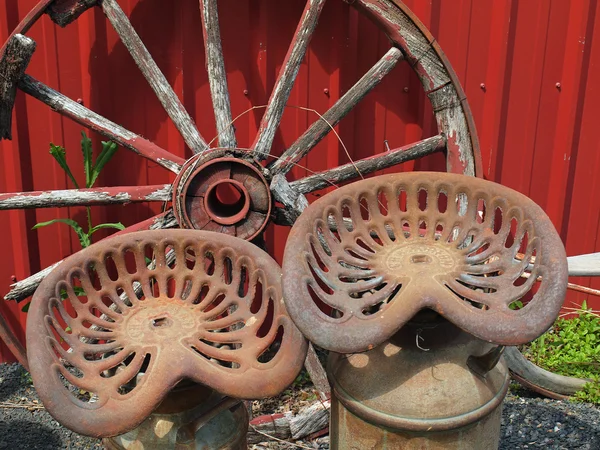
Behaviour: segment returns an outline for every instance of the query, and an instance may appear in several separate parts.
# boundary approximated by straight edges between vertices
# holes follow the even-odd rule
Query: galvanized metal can
[[[191,388],[172,392],[154,413],[149,416],[139,427],[127,433],[111,438],[104,439],[103,443],[108,450],[163,450],[167,449],[180,450],[247,450],[248,413],[243,403],[221,395],[205,386],[196,386]]]
[[[331,448],[348,450],[389,449],[424,449],[481,450],[496,449],[499,444],[501,405],[509,386],[508,370],[503,358],[482,376],[472,371],[467,364],[469,357],[485,356],[494,346],[473,337],[436,314],[434,320],[412,321],[386,342],[367,352],[348,355],[330,354],[328,373],[332,387]]]

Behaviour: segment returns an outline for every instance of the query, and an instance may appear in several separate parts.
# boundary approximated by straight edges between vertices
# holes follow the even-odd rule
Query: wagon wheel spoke
[[[199,132],[194,122],[177,96],[136,32],[128,18],[115,0],[102,0],[102,9],[123,43],[162,104],[165,110],[179,131],[189,148],[195,153],[200,153],[208,149],[208,145]]]
[[[48,274],[62,262],[62,260],[41,271],[11,285],[11,291],[3,298],[6,300],[15,300],[19,302],[32,295],[43,280]],[[171,210],[169,210],[144,221],[133,225],[110,236],[113,237],[116,235],[133,232],[146,229],[158,229],[173,228],[178,226],[177,222]]]
[[[326,0],[307,0],[305,8],[286,56],[270,97],[267,108],[262,118],[256,138],[251,148],[254,156],[258,160],[263,160],[267,158],[277,129],[280,123],[284,110],[309,43],[318,21],[319,16]]]
[[[329,133],[335,125],[353,109],[396,65],[403,57],[402,52],[393,46],[372,68],[368,70],[360,80],[355,84],[318,120],[311,125],[277,160],[273,162],[269,168],[272,174],[285,174]]]
[[[166,168],[174,173],[178,173],[184,160],[136,134],[116,124],[65,96],[28,75],[24,75],[18,82],[18,86],[21,90],[46,104],[55,111],[100,134],[128,149]]]
[[[219,146],[225,148],[233,148],[237,147],[235,132],[233,125],[228,87],[220,34],[217,4],[216,0],[200,0],[200,5],[205,46],[206,62],[210,88],[218,135]]]
[[[83,206],[90,206],[154,201],[163,202],[169,201],[171,197],[171,184],[164,185],[142,186],[109,187],[85,189],[75,189],[44,191],[38,191],[0,194],[0,210]]]
[[[309,193],[339,183],[359,178],[363,175],[388,168],[401,163],[418,159],[446,148],[446,140],[444,135],[440,134],[414,143],[391,150],[387,152],[355,161],[332,169],[317,173],[295,181],[290,182],[290,187],[300,194]]]

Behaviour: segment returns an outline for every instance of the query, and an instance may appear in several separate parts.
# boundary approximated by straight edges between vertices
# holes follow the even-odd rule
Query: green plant
[[[305,368],[303,368],[294,381],[293,384],[294,387],[299,387],[299,388],[303,387],[311,382],[310,376]]]
[[[92,142],[83,130],[82,135],[81,147],[83,155],[85,180],[85,188],[92,188],[105,165],[112,159],[118,148],[117,144],[111,141],[101,142],[103,148],[94,162]],[[126,227],[121,223],[104,223],[93,226],[92,221],[91,207],[86,207],[87,227],[87,231],[78,223],[74,219],[64,218],[55,219],[45,222],[37,223],[32,229],[36,229],[58,223],[63,223],[69,225],[76,233],[82,249],[90,246],[92,242],[92,235],[102,229],[113,229],[122,230]],[[69,178],[76,189],[80,189],[80,186],[73,174],[66,160],[66,153],[65,148],[50,143],[50,153]],[[21,309],[27,313],[29,306],[29,302]],[[66,291],[62,297],[66,298]]]
[[[518,300],[516,301],[515,301],[510,304],[509,303],[509,308],[512,310],[522,309],[524,305],[523,305],[522,301]]]
[[[118,147],[113,141],[102,142],[102,150],[94,163],[93,156],[92,142],[83,131],[81,145],[84,163],[85,183],[85,188],[92,188],[105,165],[114,155]],[[109,228],[123,230],[124,226],[120,223],[103,223],[92,227],[91,208],[86,206],[87,224],[87,232],[75,221],[71,219],[65,218],[54,219],[49,221],[36,224],[32,229],[36,229],[57,223],[64,223],[72,227],[76,233],[82,248],[88,247],[92,241],[92,235],[99,230]],[[64,148],[50,143],[50,153],[58,163],[72,182],[76,189],[80,188],[66,160],[66,152]]]
[[[23,384],[29,386],[33,385],[33,381],[30,373],[28,372],[23,368],[20,373],[20,378],[21,384]]]
[[[558,318],[551,330],[530,344],[524,351],[525,356],[538,366],[559,374],[581,378],[587,378],[593,380],[574,396],[574,400],[583,401],[600,404],[600,316],[587,306],[585,300],[576,313],[576,317],[570,319]]]

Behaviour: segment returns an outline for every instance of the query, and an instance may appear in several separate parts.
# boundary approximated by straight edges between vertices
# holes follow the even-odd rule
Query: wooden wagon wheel
[[[130,227],[124,231],[181,227],[218,231],[250,239],[261,234],[268,221],[290,226],[308,203],[305,194],[437,152],[445,153],[447,171],[474,176],[482,173],[478,142],[472,115],[459,81],[435,39],[406,6],[397,0],[328,0],[343,1],[376,24],[390,40],[390,48],[345,94],[272,163],[265,164],[300,66],[326,0],[308,0],[268,102],[253,144],[247,149],[238,148],[234,131],[221,44],[216,0],[200,0],[207,69],[218,135],[218,148],[212,148],[197,130],[196,125],[158,67],[116,0],[42,0],[22,21],[3,47],[0,63],[0,136],[10,139],[11,113],[17,89],[45,103],[59,113],[178,175],[173,185],[104,188],[0,194],[0,209],[41,208],[172,201],[173,207],[166,212]],[[60,26],[66,26],[91,7],[101,8],[194,155],[186,161],[138,135],[114,123],[26,74],[26,68],[35,49],[35,42],[24,35],[44,13]],[[293,166],[321,141],[402,59],[416,72],[433,108],[439,134],[432,137],[289,182],[286,176]],[[15,284],[5,298],[21,300],[31,295],[56,264]],[[232,212],[224,209],[215,192],[223,183],[236,190],[239,195]],[[12,347],[22,363],[27,363],[22,349],[16,341]],[[274,199],[283,207],[275,207]]]

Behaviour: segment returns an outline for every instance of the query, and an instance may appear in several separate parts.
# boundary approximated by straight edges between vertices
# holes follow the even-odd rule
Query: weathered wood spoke
[[[56,91],[30,76],[25,75],[18,81],[18,87],[26,93],[43,102],[59,113],[92,130],[97,132],[136,153],[178,174],[184,160],[136,134],[114,123]]]
[[[18,302],[32,295],[43,280],[55,268],[62,262],[62,260],[31,276],[11,285],[11,291],[3,298],[6,300],[15,300]],[[119,234],[127,233],[137,231],[144,229],[160,229],[173,228],[179,226],[171,210],[170,210],[152,218],[131,226],[120,232],[113,234],[112,236]]]
[[[225,67],[220,34],[217,4],[217,0],[200,0],[200,5],[202,20],[206,60],[207,69],[218,135],[219,146],[223,148],[235,148],[237,145],[234,128],[232,124],[232,118],[226,72]]]
[[[0,54],[0,139],[12,139],[12,113],[16,95],[18,81],[23,75],[36,48],[36,44],[32,39],[20,34],[16,34],[8,40],[6,48],[4,52]]]
[[[258,160],[265,160],[269,154],[274,138],[276,130],[280,123],[284,110],[309,43],[318,21],[319,16],[326,0],[308,0],[306,6],[283,64],[270,97],[267,108],[260,124],[256,139],[252,146],[253,155]]]
[[[304,195],[293,190],[283,175],[276,175],[271,182],[270,188],[277,201],[278,201],[284,206],[282,217],[279,221],[289,224],[293,224],[297,219],[305,208],[308,207],[309,203]],[[330,397],[330,389],[327,380],[327,375],[318,358],[315,350],[310,342],[309,347],[305,362],[305,366],[314,384],[320,392],[322,399]]]
[[[409,145],[400,147],[381,154],[376,155],[343,165],[333,169],[314,174],[296,181],[290,182],[290,187],[296,192],[300,194],[312,192],[329,186],[338,183],[351,180],[376,171],[385,169],[394,165],[417,159],[444,149],[446,145],[446,138],[442,135],[438,135]]]
[[[110,187],[86,189],[75,189],[13,193],[0,194],[0,210],[60,207],[85,206],[117,204],[125,204],[135,202],[157,201],[162,202],[171,200],[171,184],[165,185],[143,186]]]
[[[385,55],[324,114],[322,118],[315,122],[275,161],[271,165],[269,169],[273,174],[289,172],[295,164],[322,140],[340,120],[344,117],[390,72],[403,57],[402,52],[393,46]]]
[[[294,189],[290,185],[290,184],[282,174],[276,174],[271,181],[270,188],[276,200],[282,204],[286,213],[286,214],[292,224],[295,221],[309,204],[305,196]]]
[[[208,145],[198,131],[195,124],[143,43],[127,17],[115,0],[102,0],[102,7],[104,12],[146,79],[154,91],[169,116],[181,134],[188,147],[196,154],[208,149]]]

